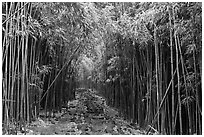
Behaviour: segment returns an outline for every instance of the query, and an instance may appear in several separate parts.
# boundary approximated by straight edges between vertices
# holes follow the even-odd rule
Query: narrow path
[[[47,118],[40,118],[29,126],[27,130],[29,132],[26,134],[32,134],[51,135],[57,134],[62,135],[103,135],[107,134],[114,135],[130,135],[128,134],[138,135],[143,134],[140,130],[136,129],[128,124],[128,122],[119,117],[118,116],[118,112],[106,105],[106,101],[100,96],[99,96],[93,91],[88,90],[84,89],[78,89],[76,93],[76,100],[75,100],[68,102],[68,105],[66,110],[64,110],[64,113],[59,114],[55,114],[53,117],[48,120],[45,119]]]

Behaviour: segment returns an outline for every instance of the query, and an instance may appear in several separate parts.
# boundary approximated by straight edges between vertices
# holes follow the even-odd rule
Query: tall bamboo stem
[[[180,80],[179,65],[179,56],[178,47],[178,43],[175,25],[176,25],[176,22],[174,10],[173,8],[173,13],[174,27],[175,31],[174,29],[174,35],[176,50],[176,63],[177,77],[177,84],[178,88],[177,86],[178,98],[179,113],[179,120],[180,128],[180,132],[181,136],[183,134],[182,125],[182,118],[181,114],[182,116],[181,112],[182,114],[181,110],[182,112],[181,107],[181,102],[180,87]]]
[[[173,72],[174,68],[173,61],[173,43],[172,28],[172,24],[171,20],[172,20],[171,12],[168,6],[169,16],[169,22],[170,26],[169,24],[170,28],[170,43],[171,57],[171,76],[173,80],[172,81],[172,90],[171,88],[172,92],[172,121],[171,119],[172,123],[172,133],[170,134],[175,134],[175,131],[173,127],[174,127],[175,123],[174,124],[175,115],[175,111],[174,113],[175,108],[173,107],[175,106],[174,102],[175,104],[174,99],[174,95],[175,97],[174,92],[174,81]]]

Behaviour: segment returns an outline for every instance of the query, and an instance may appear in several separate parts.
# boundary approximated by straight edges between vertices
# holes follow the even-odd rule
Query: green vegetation
[[[159,3],[149,2],[141,3],[137,2],[111,3],[39,3],[7,2],[2,4],[2,70],[3,74],[2,83],[2,125],[4,134],[11,134],[12,127],[19,128],[25,127],[25,125],[38,117],[41,110],[45,110],[47,118],[56,112],[61,112],[62,108],[66,106],[67,102],[75,98],[75,91],[76,87],[83,87],[96,89],[107,99],[108,105],[118,108],[119,114],[132,123],[144,128],[147,133],[154,131],[164,134],[202,134],[202,89],[201,85],[202,63],[202,3],[190,2],[185,2],[169,3],[165,2]]]

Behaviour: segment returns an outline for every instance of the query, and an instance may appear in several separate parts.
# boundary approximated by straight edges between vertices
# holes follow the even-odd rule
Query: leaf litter
[[[34,135],[90,135],[141,135],[146,133],[137,127],[130,126],[130,123],[129,123],[118,115],[118,112],[114,109],[106,105],[106,102],[104,98],[98,95],[95,91],[91,90],[81,89],[77,89],[76,94],[76,99],[68,102],[66,108],[65,107],[61,113],[54,113],[51,118],[47,118],[41,114],[39,118],[27,126],[26,132],[23,134]],[[18,134],[22,134],[20,131]]]

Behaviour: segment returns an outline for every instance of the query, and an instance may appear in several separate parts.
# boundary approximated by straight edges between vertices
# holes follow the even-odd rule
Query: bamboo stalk
[[[3,95],[4,99],[8,100],[6,99],[8,99],[9,87],[8,88],[9,84],[8,83],[10,78],[9,76],[8,63],[9,65],[8,52],[9,52],[8,49],[10,44],[9,42],[9,38],[7,34],[9,34],[10,30],[9,25],[11,24],[7,23],[6,25],[5,40],[6,41],[5,44],[6,44],[5,46],[6,50],[5,48],[6,51],[5,56],[5,76],[4,80],[5,82],[4,89],[5,89],[3,93],[4,93]],[[4,115],[3,120],[4,120],[3,122],[5,123],[5,127],[7,127],[7,132],[9,132],[9,119],[8,110],[9,112],[8,108],[9,110],[8,106],[8,102],[4,102]],[[9,10],[8,3],[6,3],[6,15],[7,17],[9,13],[10,15],[11,9],[11,5]],[[8,47],[7,44],[7,40],[8,42]],[[3,60],[4,62],[4,59]]]
[[[20,41],[20,37],[21,36],[17,35],[17,41],[18,49],[17,56],[18,54],[17,61],[17,100],[16,98],[17,106],[16,111],[17,115],[16,116],[16,120],[19,121],[20,109],[20,52],[22,45],[21,47]],[[18,31],[20,28],[19,29],[20,25],[20,18],[17,18],[17,24],[16,26]],[[17,15],[17,17],[20,17],[20,12],[18,12]],[[20,3],[19,2],[17,8],[21,7],[20,6]]]
[[[16,96],[16,92],[14,91],[16,91],[15,87],[16,77],[16,71],[17,65],[15,64],[17,64],[15,60],[17,58],[16,55],[16,50],[17,44],[16,46],[17,37],[15,32],[16,28],[16,27],[15,28],[13,25],[12,32],[14,35],[14,40],[12,41],[13,43],[11,47],[12,51],[11,52],[12,57],[10,58],[12,58],[11,63],[12,61],[11,68],[11,73],[12,71],[11,76],[12,80],[11,81],[11,90],[10,88],[11,92],[11,100],[15,100],[14,96]],[[15,113],[16,111],[15,103],[13,101],[11,104],[11,113],[10,113],[13,118],[12,118],[14,121],[14,116],[17,114]],[[13,120],[12,123],[14,122]],[[14,18],[15,20],[15,17]]]
[[[133,86],[132,91],[133,95],[132,98],[133,96],[132,101],[133,105],[131,106],[133,106],[132,111],[133,115],[132,113],[133,117],[133,121],[134,121],[135,111],[135,48],[133,51],[133,64],[132,68],[133,72],[131,73],[133,73],[132,78],[132,82]],[[134,46],[135,46],[135,45],[134,44]]]
[[[172,133],[170,134],[175,134],[175,131],[173,130],[174,128],[173,127],[175,123],[174,124],[175,115],[175,111],[174,113],[175,108],[173,107],[175,106],[174,102],[175,104],[174,99],[174,95],[175,97],[174,92],[174,83],[173,72],[174,68],[173,61],[173,43],[172,28],[172,21],[171,23],[172,18],[171,13],[168,5],[169,17],[170,31],[170,43],[171,57],[171,76],[173,80],[172,81],[172,90],[171,88],[172,92]]]
[[[199,131],[198,127],[199,129],[198,124],[199,121],[198,120],[199,115],[198,117],[198,104],[199,106],[198,101],[198,95],[197,91],[198,93],[197,89],[197,85],[195,89],[194,88],[195,92],[196,101],[195,114],[195,125],[196,129],[195,130],[197,131],[195,131],[197,135]],[[195,52],[195,48],[193,51],[193,56],[194,64],[193,62],[195,76],[194,80],[195,86],[197,81],[196,79],[198,77],[196,76],[197,74],[196,65]]]
[[[179,65],[179,59],[178,44],[176,30],[174,30],[174,37],[176,49],[176,63],[177,77],[177,82],[178,88],[177,86],[178,98],[179,112],[179,118],[180,128],[180,132],[181,136],[183,134],[182,123],[182,118],[181,114],[182,116],[181,111],[182,111],[181,108],[181,102],[180,87],[180,80]],[[174,25],[174,29],[177,29],[175,28],[176,22],[174,21],[176,21],[174,9],[173,10],[173,15]]]
[[[13,95],[12,86],[13,81],[12,77],[13,73],[12,69],[13,67],[12,68],[13,60],[12,62],[13,51],[12,53],[13,49],[13,38],[15,36],[10,37],[12,38],[9,38],[9,54],[8,58],[9,58],[8,62],[9,60],[8,64],[8,68],[5,69],[8,69],[8,86],[7,91],[8,89],[7,93],[8,91],[7,95],[7,99],[11,99],[12,101],[12,93]],[[11,102],[8,102],[8,107],[9,119],[11,120],[8,120],[12,123],[13,122],[12,119],[13,111],[12,107],[13,107]],[[10,19],[12,20],[8,23],[10,24],[9,29],[9,33],[13,34],[13,19]],[[11,11],[13,11],[14,7],[13,8],[13,4],[11,4]]]
[[[166,64],[163,65],[162,57],[163,59],[162,50],[163,52],[162,47],[162,45],[160,45],[159,49],[160,47],[160,54],[158,55],[160,55],[158,59],[159,59],[159,65],[158,63],[159,67],[159,87],[160,97],[160,101],[163,97],[162,89],[163,81],[163,74],[162,76],[163,72],[163,67],[161,67],[165,65]],[[164,134],[165,134],[165,111],[166,107],[165,109],[166,103],[166,101],[165,101],[163,106],[161,110],[161,133]]]
[[[158,50],[157,35],[157,29],[155,24],[154,33],[154,38],[155,52],[155,69],[156,75],[155,73],[156,79],[156,84],[157,98],[157,110],[159,110],[160,95],[159,90],[159,76],[158,72],[159,68],[158,66],[159,62],[159,55]],[[161,116],[157,115],[157,128],[160,133],[160,119],[159,121],[160,117]]]

